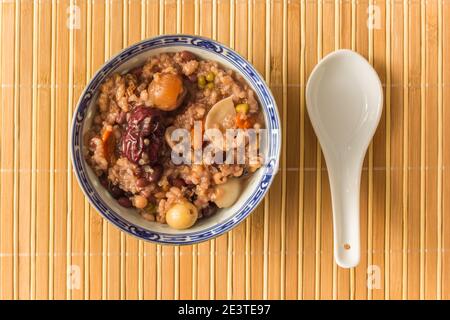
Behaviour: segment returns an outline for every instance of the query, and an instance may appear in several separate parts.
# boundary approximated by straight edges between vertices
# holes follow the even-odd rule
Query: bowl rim
[[[142,40],[123,49],[105,62],[93,75],[81,93],[73,113],[69,141],[72,165],[77,179],[83,193],[90,203],[102,217],[121,230],[139,239],[159,244],[186,245],[198,243],[212,239],[234,228],[249,216],[263,199],[272,183],[278,170],[281,151],[281,123],[276,102],[268,85],[252,64],[228,46],[206,37],[183,34],[166,34]],[[255,189],[245,202],[228,218],[203,230],[189,233],[178,234],[169,234],[150,230],[136,225],[125,218],[107,205],[97,193],[84,168],[84,157],[81,150],[82,145],[77,147],[75,137],[81,135],[86,111],[104,79],[120,66],[124,62],[143,52],[159,48],[169,48],[172,47],[194,47],[220,57],[232,64],[234,68],[238,69],[240,75],[254,87],[261,104],[266,123],[270,127],[274,126],[269,133],[269,162],[264,165],[265,172],[257,182]],[[264,103],[258,91],[265,97]]]

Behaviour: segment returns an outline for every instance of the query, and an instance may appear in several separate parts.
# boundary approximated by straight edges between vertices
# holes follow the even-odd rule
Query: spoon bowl
[[[332,199],[334,240],[334,253],[337,264],[346,268],[354,267],[359,263],[360,257],[359,205],[361,171],[365,153],[378,125],[382,113],[383,95],[381,82],[375,70],[362,56],[350,50],[338,50],[326,56],[314,69],[309,78],[306,89],[306,100],[308,113],[324,154],[328,171]]]

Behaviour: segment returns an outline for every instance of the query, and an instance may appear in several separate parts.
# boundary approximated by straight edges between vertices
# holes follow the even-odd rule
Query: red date
[[[157,160],[158,153],[163,141],[164,127],[161,121],[161,115],[159,111],[154,109],[142,106],[137,106],[132,110],[128,120],[126,129],[123,136],[121,150],[122,154],[134,163],[138,163],[144,153],[150,164],[155,163]]]

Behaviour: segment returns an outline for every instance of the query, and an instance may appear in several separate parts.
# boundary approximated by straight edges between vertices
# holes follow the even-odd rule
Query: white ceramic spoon
[[[328,171],[332,197],[334,240],[334,253],[337,264],[342,267],[348,268],[356,266],[360,259],[360,239],[359,213],[360,183],[362,165],[367,148],[375,132],[382,113],[383,95],[381,83],[376,72],[368,62],[361,55],[349,50],[338,50],[326,56],[313,70],[307,84],[306,91],[306,100],[308,113],[324,154]]]

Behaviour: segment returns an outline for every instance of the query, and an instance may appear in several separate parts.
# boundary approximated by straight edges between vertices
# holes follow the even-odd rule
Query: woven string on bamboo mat
[[[274,1],[252,0],[195,0],[23,1],[0,1],[1,103],[0,130],[0,297],[30,299],[209,299],[220,298],[321,299],[450,298],[450,170],[450,98],[450,1],[278,0]],[[101,218],[84,197],[74,176],[68,152],[68,129],[77,99],[94,72],[110,57],[124,47],[154,35],[174,33],[197,34],[213,38],[235,49],[253,63],[269,84],[276,99],[282,119],[283,144],[280,170],[265,200],[246,221],[230,232],[214,240],[193,246],[171,247],[141,242],[119,231]],[[349,270],[338,268],[333,259],[331,201],[325,162],[305,109],[305,84],[312,69],[323,56],[338,48],[349,48],[362,54],[374,66],[382,81],[384,90],[384,110],[380,125],[366,156],[361,184],[361,228],[362,258],[358,267]]]

